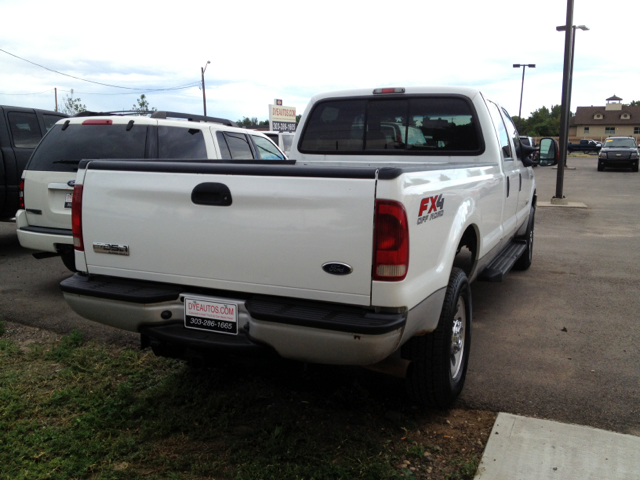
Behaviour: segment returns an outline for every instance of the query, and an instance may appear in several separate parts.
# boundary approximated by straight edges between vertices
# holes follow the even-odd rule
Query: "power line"
[[[48,93],[52,92],[55,89],[49,89],[41,92],[27,93],[6,93],[0,92],[0,95],[37,95],[41,94]]]
[[[71,78],[89,83],[97,84],[98,85],[129,90],[141,91],[141,90],[149,92],[175,90],[185,88],[192,86],[199,85],[199,82],[185,86],[172,87],[157,89],[143,89],[130,87],[118,86],[85,79],[61,72],[44,66],[18,56],[0,48],[0,51],[6,54],[23,61],[44,69],[51,72]]]

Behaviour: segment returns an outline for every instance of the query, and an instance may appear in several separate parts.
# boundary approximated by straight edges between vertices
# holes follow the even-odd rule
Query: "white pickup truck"
[[[524,270],[531,266],[536,195],[528,147],[521,145],[515,126],[505,110],[473,88],[423,88],[413,87],[344,91],[313,96],[301,120],[288,161],[232,161],[218,160],[150,161],[86,160],[79,165],[73,196],[72,218],[77,274],[61,283],[65,298],[74,311],[91,320],[141,334],[142,346],[151,346],[155,353],[199,363],[216,354],[248,355],[273,354],[305,362],[367,366],[404,377],[409,396],[419,403],[442,408],[450,407],[463,388],[470,348],[472,313],[470,282],[476,279],[499,281],[513,267]]]

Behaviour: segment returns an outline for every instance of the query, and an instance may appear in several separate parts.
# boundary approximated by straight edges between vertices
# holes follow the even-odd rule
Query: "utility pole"
[[[206,109],[206,100],[205,89],[204,74],[209,63],[210,64],[208,60],[204,67],[201,67],[201,71],[202,87],[203,98],[204,116],[208,115],[207,114]]]
[[[57,88],[58,87],[54,88],[55,94],[55,112],[58,112],[58,108],[57,95]]]

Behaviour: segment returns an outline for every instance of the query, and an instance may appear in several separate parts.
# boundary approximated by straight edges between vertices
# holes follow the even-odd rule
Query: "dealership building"
[[[640,140],[640,106],[627,106],[622,104],[622,99],[614,95],[606,100],[606,106],[577,107],[575,115],[570,120],[568,136],[571,138],[588,138],[598,140],[602,140],[607,137],[612,136],[632,136],[636,138],[636,141]]]

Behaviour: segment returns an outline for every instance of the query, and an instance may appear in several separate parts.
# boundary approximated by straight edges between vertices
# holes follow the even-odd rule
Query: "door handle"
[[[194,204],[214,206],[230,206],[232,203],[232,198],[231,193],[228,187],[221,183],[203,183],[196,186],[193,190],[191,195],[191,199]]]
[[[509,176],[505,177],[507,178],[507,197],[509,197],[510,189],[510,178]]]

